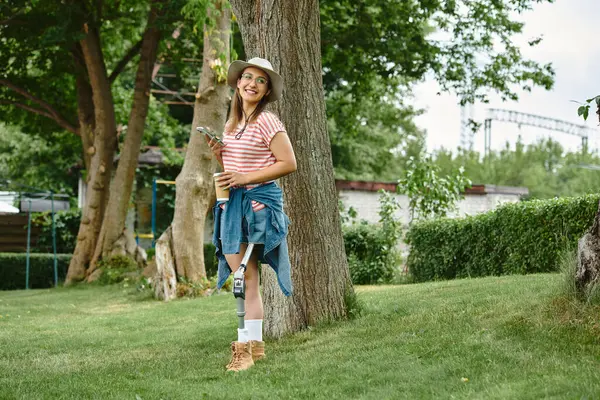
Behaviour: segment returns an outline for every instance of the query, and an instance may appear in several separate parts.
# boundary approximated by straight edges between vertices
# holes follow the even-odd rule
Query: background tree
[[[441,149],[434,152],[433,157],[442,174],[450,174],[458,168],[463,167],[466,175],[475,183],[526,187],[529,191],[528,199],[541,199],[557,197],[575,196],[599,192],[600,184],[600,158],[597,152],[565,151],[561,144],[551,138],[542,138],[532,144],[526,145],[520,140],[513,145],[506,143],[504,147],[498,150],[493,150],[483,158],[478,152],[459,149],[453,152],[446,149]]]
[[[116,132],[110,96],[108,78],[105,70],[97,65],[104,62],[100,50],[100,44],[97,27],[86,24],[87,19],[84,4],[63,3],[59,8],[49,2],[40,2],[33,6],[23,3],[15,5],[2,29],[11,44],[2,55],[25,65],[10,65],[2,79],[6,104],[52,118],[60,126],[80,135],[83,144],[89,185],[87,204],[82,221],[79,238],[79,252],[75,254],[74,260],[89,261],[102,220],[108,192],[108,185],[116,141]],[[55,71],[57,76],[72,81],[68,86],[72,100],[77,94],[77,103],[72,102],[72,108],[78,109],[79,123],[72,123],[39,95],[50,95],[50,90],[44,92],[34,86],[45,87],[45,81],[38,78]],[[38,62],[28,68],[28,64],[33,57],[23,54],[24,50],[40,55]],[[32,37],[31,32],[23,31],[23,26],[32,27],[42,39]],[[85,269],[71,269],[79,279],[83,278]],[[42,48],[51,49],[48,55]]]
[[[344,300],[353,293],[343,244],[327,129],[321,72],[319,4],[316,0],[267,3],[255,0],[232,0],[231,4],[238,21],[247,58],[257,56],[269,59],[282,76],[285,87],[283,97],[271,107],[279,114],[287,130],[296,153],[298,171],[281,179],[286,205],[286,212],[291,218],[289,242],[294,297],[284,298],[269,268],[263,269],[265,316],[265,333],[275,338],[289,332],[294,332],[320,321],[338,319],[346,316],[348,311]]]
[[[535,85],[548,89],[552,86],[554,73],[549,64],[544,65],[523,58],[513,38],[522,32],[523,24],[515,17],[528,10],[535,4],[551,0],[494,1],[487,0],[423,1],[416,2],[367,0],[358,2],[349,0],[322,0],[320,5],[324,87],[326,94],[334,166],[339,177],[351,178],[381,176],[374,168],[393,170],[403,160],[391,156],[396,146],[384,148],[380,146],[404,142],[407,138],[424,135],[411,127],[410,122],[419,111],[410,108],[411,88],[426,76],[434,77],[443,90],[456,93],[463,102],[486,101],[488,93],[494,91],[507,99],[517,99],[516,88],[528,90]],[[381,129],[394,111],[398,113],[387,129]],[[363,162],[371,159],[375,151],[380,163]],[[541,40],[535,39],[529,43],[534,47]],[[371,110],[386,110],[374,114]]]
[[[1,102],[6,105],[2,110],[12,117],[12,121],[18,120],[19,112],[23,110],[51,119],[59,126],[79,135],[82,142],[88,189],[77,246],[69,268],[68,281],[78,281],[86,276],[88,264],[92,257],[104,217],[104,212],[108,199],[112,165],[117,143],[117,128],[114,103],[111,90],[112,83],[142,47],[143,40],[134,41],[125,53],[120,53],[109,46],[104,50],[99,36],[115,40],[111,42],[126,46],[130,39],[140,34],[139,26],[145,26],[136,19],[140,15],[148,15],[149,1],[128,2],[128,13],[124,13],[121,2],[106,2],[97,7],[87,2],[38,2],[32,5],[27,2],[13,2],[10,6],[2,8],[2,37],[7,45],[1,55],[9,66],[4,73],[0,81],[2,85]],[[65,110],[71,113],[62,113],[59,108],[45,101],[44,97],[60,98],[62,92],[65,100]],[[109,75],[105,62],[116,54],[115,68]],[[143,109],[147,108],[147,104],[132,105],[145,119]],[[104,33],[101,28],[112,22],[118,22]],[[131,126],[134,130],[145,125],[139,120]],[[146,93],[149,89],[138,86],[138,93]],[[128,185],[116,187],[117,191],[128,190]],[[122,192],[122,197],[129,201],[129,194]],[[178,2],[168,2],[175,8]],[[64,84],[55,87],[55,81]],[[33,125],[24,124],[24,130]],[[143,100],[143,95],[134,101]],[[70,122],[68,115],[76,122]]]
[[[90,196],[89,191],[86,200],[87,207],[84,211],[78,240],[67,276],[67,283],[80,280],[84,274],[90,278],[100,255],[109,256],[115,251],[121,252],[130,246],[120,245],[123,249],[118,249],[117,241],[123,234],[126,212],[130,197],[148,108],[150,83],[160,37],[160,30],[157,26],[159,14],[165,11],[168,3],[172,6],[177,3],[156,0],[151,3],[145,32],[140,42],[141,55],[135,83],[135,94],[129,121],[129,130],[121,153],[122,157],[111,193],[105,187],[94,184],[90,187],[95,191],[102,190],[104,197],[102,205],[95,204],[96,193]],[[99,146],[105,145],[107,150],[98,170],[102,174],[113,161],[114,148],[112,135],[116,130],[116,122],[110,82],[103,59],[103,51],[100,45],[99,33],[102,25],[102,9],[91,8],[84,25],[85,35],[81,41],[86,65],[92,89],[95,114],[95,127],[94,150],[98,150]],[[109,201],[113,213],[100,215],[101,225],[93,224],[94,231],[85,223],[89,220],[94,221],[98,209],[104,208]],[[95,171],[93,157],[91,167],[92,175]],[[102,226],[100,230],[96,230],[98,226]],[[95,15],[91,10],[97,11]]]
[[[416,126],[413,119],[418,113],[412,107],[374,100],[366,96],[354,99],[352,94],[335,91],[326,93],[326,101],[328,120],[328,129],[336,178],[342,179],[392,181],[397,179],[403,169],[406,154],[421,153],[425,145],[425,133]],[[414,145],[419,146],[411,152]]]
[[[161,37],[161,30],[158,25],[160,16],[165,12],[166,0],[152,0],[145,31],[142,37],[137,73],[135,78],[134,95],[125,137],[115,176],[113,180],[107,207],[111,212],[105,214],[100,233],[90,265],[86,273],[89,277],[94,270],[99,257],[108,258],[116,252],[124,252],[124,249],[116,248],[116,242],[124,236],[125,221],[132,192],[139,155],[150,101],[150,88],[157,56],[159,42]]]
[[[229,88],[226,82],[226,68],[229,64],[231,25],[231,12],[228,2],[219,0],[206,2],[192,3],[185,9],[187,15],[195,21],[202,29],[204,47],[202,69],[194,109],[194,117],[191,127],[190,137],[182,169],[176,180],[176,193],[175,212],[171,226],[159,240],[157,244],[157,265],[159,271],[171,271],[172,275],[186,278],[191,281],[198,281],[206,276],[204,261],[204,228],[206,216],[215,200],[213,175],[218,163],[207,145],[203,134],[196,132],[196,126],[206,126],[217,132],[223,130],[227,115],[227,107],[229,103]],[[167,299],[175,294],[171,293],[163,293],[158,296]]]
[[[0,179],[11,180],[27,186],[51,190],[56,193],[64,193],[72,195],[76,187],[79,176],[75,166],[80,160],[81,151],[80,138],[66,131],[52,133],[42,136],[23,133],[19,128],[13,125],[0,124]]]

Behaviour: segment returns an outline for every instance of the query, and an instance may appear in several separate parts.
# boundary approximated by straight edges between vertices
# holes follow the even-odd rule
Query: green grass
[[[357,287],[364,310],[356,320],[319,326],[278,341],[267,342],[267,358],[249,370],[236,374],[223,370],[230,357],[229,345],[236,331],[235,303],[231,295],[218,295],[207,298],[163,303],[150,300],[118,286],[0,292],[0,399],[199,399],[203,398],[272,399],[324,398],[411,399],[587,399],[600,398],[600,347],[599,308],[583,308],[556,296],[562,278],[557,274],[499,277],[397,286]]]

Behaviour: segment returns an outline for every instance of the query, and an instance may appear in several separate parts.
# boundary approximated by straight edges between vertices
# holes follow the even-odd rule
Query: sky
[[[570,100],[582,101],[600,94],[600,0],[556,0],[554,4],[544,3],[534,5],[533,10],[516,17],[525,24],[523,34],[514,41],[520,44],[523,56],[543,64],[552,63],[555,70],[555,83],[551,92],[535,87],[530,93],[518,90],[519,101],[502,102],[498,95],[491,95],[489,104],[476,103],[469,112],[476,121],[483,122],[489,108],[505,109],[548,117],[590,127],[596,132],[588,138],[590,149],[600,150],[600,130],[596,113],[591,111],[587,122],[577,115],[577,104]],[[427,131],[427,147],[429,152],[441,148],[455,150],[460,144],[461,110],[456,96],[449,94],[437,95],[439,88],[435,81],[429,79],[417,86],[415,93],[415,105],[426,110],[424,114],[416,119],[418,126]],[[491,148],[496,150],[502,148],[508,140],[512,148],[520,135],[525,144],[531,143],[543,137],[552,137],[570,151],[577,151],[581,146],[581,139],[576,136],[530,127],[493,121],[492,128]],[[474,150],[484,153],[484,137],[482,128],[474,137]],[[543,36],[542,42],[534,47],[526,46],[527,40]]]

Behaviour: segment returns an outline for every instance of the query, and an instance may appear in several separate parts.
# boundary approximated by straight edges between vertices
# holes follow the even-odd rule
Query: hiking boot
[[[252,349],[250,343],[238,342],[232,342],[232,358],[230,362],[226,367],[227,371],[238,371],[245,370],[249,368],[254,364],[251,353]]]
[[[252,340],[248,342],[251,344],[251,349],[252,357],[253,361],[255,361],[265,358],[265,345],[264,341],[258,341]]]

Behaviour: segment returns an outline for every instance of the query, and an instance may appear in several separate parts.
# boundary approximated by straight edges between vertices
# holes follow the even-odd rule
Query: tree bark
[[[229,98],[229,90],[223,68],[229,64],[231,24],[231,12],[225,1],[218,1],[216,5],[218,13],[206,16],[214,21],[214,26],[205,23],[204,30],[203,65],[194,108],[194,114],[189,141],[182,170],[176,179],[176,201],[172,225],[173,251],[178,276],[186,277],[189,281],[196,281],[206,276],[204,261],[204,227],[207,213],[214,202],[214,186],[213,177],[217,164],[202,134],[196,134],[196,126],[206,126],[217,132],[222,132],[226,121]]]
[[[156,242],[155,252],[156,271],[153,278],[154,294],[155,298],[166,302],[177,297],[177,275],[175,271],[175,266],[172,248],[173,241],[172,236],[172,229],[170,226],[160,237]]]
[[[150,99],[150,89],[153,69],[156,59],[161,33],[156,24],[158,16],[158,8],[165,0],[153,2],[148,18],[147,27],[143,37],[140,59],[136,76],[133,102],[128,123],[128,127],[118,165],[111,187],[107,209],[112,212],[105,214],[99,239],[89,268],[87,272],[88,275],[93,272],[100,257],[109,257],[116,243],[123,235],[126,217],[129,206],[145,125]]]
[[[113,159],[116,146],[116,127],[113,100],[101,48],[99,34],[96,28],[88,28],[87,23],[84,27],[86,34],[80,42],[93,94],[95,129],[93,147],[90,151],[91,155],[90,166],[88,173],[88,189],[75,249],[68,270],[66,280],[67,284],[79,281],[85,278],[88,265],[91,260],[101,227],[106,206]]]
[[[590,230],[578,241],[577,266],[575,278],[577,293],[581,298],[586,299],[590,293],[592,288],[600,284],[600,203],[593,224]]]
[[[230,0],[237,18],[248,58],[257,56],[267,58],[280,73],[284,82],[283,96],[272,108],[280,115],[289,135],[296,154],[298,171],[281,179],[287,213],[292,221],[288,237],[294,294],[290,299],[283,296],[269,268],[263,268],[265,315],[265,335],[278,338],[285,334],[297,331],[321,321],[335,320],[347,316],[345,296],[353,294],[343,242],[335,187],[330,145],[326,127],[325,105],[323,92],[320,47],[319,5],[317,0],[276,1],[254,0]]]
[[[83,58],[81,46],[79,45],[72,51],[76,70],[76,83],[77,103],[79,127],[80,136],[82,141],[82,152],[85,170],[89,171],[91,167],[91,161],[93,149],[95,124],[94,115],[93,95],[91,87],[87,78],[87,72]]]

